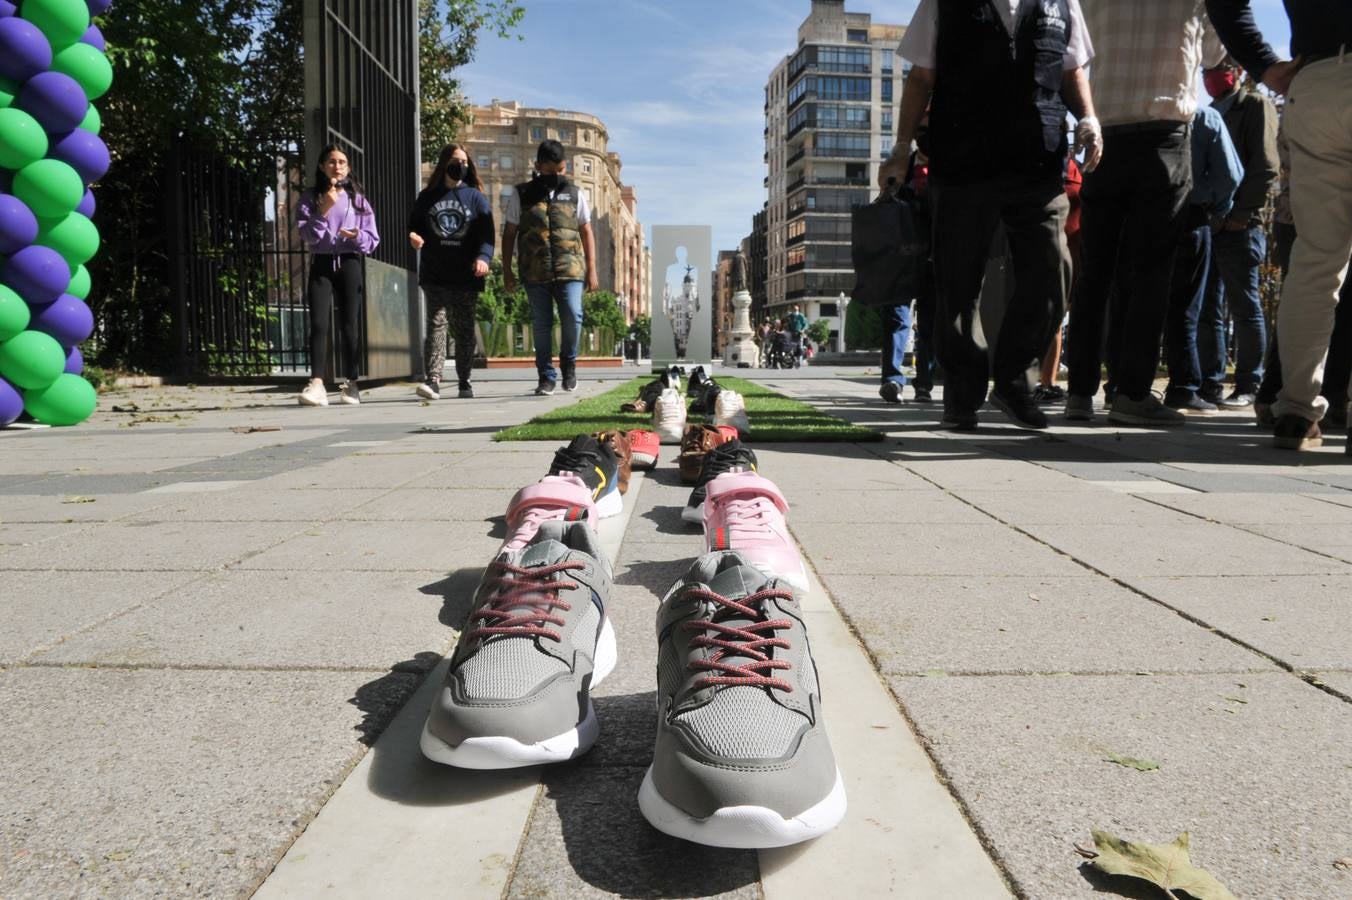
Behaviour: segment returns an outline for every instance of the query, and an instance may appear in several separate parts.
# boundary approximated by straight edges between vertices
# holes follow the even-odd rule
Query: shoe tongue
[[[519,565],[524,568],[552,565],[562,560],[570,551],[565,535],[570,524],[564,521],[550,520],[541,523],[536,535],[522,551]]]
[[[726,560],[733,564],[725,566],[707,582],[709,589],[713,592],[730,599],[739,599],[754,593],[764,587],[767,580],[765,575],[758,570],[742,563],[739,557],[732,557]]]

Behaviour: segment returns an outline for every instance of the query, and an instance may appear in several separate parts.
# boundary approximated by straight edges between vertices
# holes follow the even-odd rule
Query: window
[[[510,156],[501,156],[499,159],[499,168],[509,171],[514,169],[514,158]]]
[[[848,29],[846,37],[847,41],[853,43],[868,43],[869,39],[868,31],[865,29]]]
[[[574,132],[570,130],[560,130],[559,135],[559,140],[564,143],[574,143]]]
[[[896,48],[883,48],[882,53],[881,70],[884,75],[891,75],[894,70],[894,60],[896,53]]]
[[[806,248],[801,245],[789,249],[787,253],[787,267],[801,266],[805,263],[806,255]]]
[[[487,169],[491,167],[491,157],[487,155],[481,155],[477,157],[477,166],[482,169]]]
[[[869,73],[872,69],[872,50],[866,49],[827,47],[816,47],[818,68],[824,72]]]
[[[881,79],[881,98],[883,102],[891,103],[893,99],[893,79],[890,77],[885,77]]]
[[[811,268],[853,269],[850,244],[809,244],[802,247],[806,250],[806,266]]]
[[[805,234],[806,226],[806,219],[799,219],[789,223],[787,230],[788,240],[792,241],[796,238],[800,238]]]
[[[582,157],[578,159],[578,169],[581,174],[589,175],[593,173],[593,160],[588,157]]]
[[[849,241],[851,234],[851,220],[847,218],[828,218],[813,216],[799,222],[806,222],[806,231],[809,239],[824,241]]]
[[[821,303],[819,310],[819,315],[823,317],[834,317],[838,315],[838,311],[837,304],[833,303]]]
[[[893,111],[889,109],[882,112],[881,121],[881,129],[884,134],[892,134],[894,122]]]
[[[808,82],[815,82],[815,90],[820,100],[866,101],[871,99],[871,79],[830,76],[804,79]]]
[[[871,150],[871,137],[867,134],[832,132],[821,131],[816,134],[814,142],[813,155],[817,157],[838,157],[869,158]]]
[[[591,131],[588,129],[584,129],[579,132],[580,142],[585,145],[589,145],[591,142]]]
[[[530,129],[530,139],[533,141],[543,141],[545,138],[545,128],[541,126],[532,126]]]

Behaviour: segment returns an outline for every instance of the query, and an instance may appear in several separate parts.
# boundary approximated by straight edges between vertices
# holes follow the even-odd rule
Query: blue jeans
[[[1198,350],[1198,322],[1204,299],[1209,269],[1212,234],[1204,213],[1192,206],[1185,214],[1188,218],[1187,227],[1176,251],[1171,294],[1166,319],[1165,338],[1169,380],[1166,398],[1186,399],[1196,394],[1201,387],[1202,373]]]
[[[882,382],[893,381],[899,386],[906,385],[906,378],[902,371],[906,346],[911,333],[911,309],[909,305],[904,305],[880,307],[879,312],[884,335],[881,358]]]
[[[1266,346],[1266,325],[1259,288],[1260,268],[1266,253],[1266,237],[1261,228],[1254,226],[1241,231],[1225,231],[1214,234],[1212,240],[1212,260],[1224,289],[1224,300],[1233,319],[1236,357],[1234,382],[1236,389],[1249,393],[1256,392],[1263,375],[1263,356]],[[1198,341],[1204,378],[1211,390],[1217,390],[1224,379],[1226,360],[1225,309],[1209,292],[1200,323],[1201,330],[1214,337],[1209,341]]]
[[[560,365],[566,374],[574,370],[578,353],[580,333],[583,316],[583,284],[580,280],[542,284],[526,284],[525,288],[531,311],[536,366],[541,380],[557,381],[557,373],[552,364],[554,308],[558,308],[561,332],[559,354]]]

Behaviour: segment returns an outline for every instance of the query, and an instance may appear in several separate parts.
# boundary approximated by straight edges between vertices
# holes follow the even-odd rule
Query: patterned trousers
[[[427,314],[426,340],[424,348],[425,372],[428,379],[440,382],[445,361],[448,326],[452,328],[456,346],[455,365],[457,376],[462,386],[469,385],[476,346],[474,313],[478,292],[432,285],[423,285]]]

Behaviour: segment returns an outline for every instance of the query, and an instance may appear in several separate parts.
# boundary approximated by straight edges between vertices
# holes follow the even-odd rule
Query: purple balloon
[[[78,346],[72,346],[68,352],[64,372],[70,374],[81,375],[84,367],[84,363],[82,354]]]
[[[91,45],[101,52],[106,52],[107,48],[106,40],[98,26],[91,24],[79,41]]]
[[[45,71],[29,78],[21,87],[14,105],[28,113],[41,124],[49,134],[61,134],[77,128],[84,118],[88,109],[88,101],[81,86],[73,78],[60,72]],[[1,27],[8,20],[0,20]]]
[[[36,239],[38,226],[35,216],[21,200],[9,194],[0,194],[0,255],[9,256],[30,245]]]
[[[87,188],[80,204],[76,207],[76,211],[88,218],[92,219],[96,211],[96,203],[93,191]]]
[[[86,184],[98,181],[107,171],[110,165],[110,156],[106,145],[99,136],[80,128],[59,136],[53,134],[53,141],[49,148],[48,157],[68,163],[78,173]]]
[[[86,4],[89,10],[91,16],[96,16],[106,12],[111,5],[112,0],[86,0]]]
[[[8,0],[0,0],[0,18],[5,18],[17,15],[17,7]]]
[[[75,345],[89,338],[93,331],[94,323],[92,312],[84,302],[70,294],[62,294],[53,302],[43,305],[30,305],[31,319],[28,330],[40,331],[56,339],[63,346]]]
[[[22,83],[49,69],[52,63],[52,49],[42,31],[25,19],[11,15],[0,19],[0,74],[18,83]]]
[[[58,252],[45,246],[32,245],[17,252],[10,257],[3,270],[3,281],[32,306],[51,303],[61,296],[70,282],[71,274],[70,267]]]
[[[4,379],[0,377],[0,427],[7,426],[16,420],[23,411],[23,399],[21,394]]]

